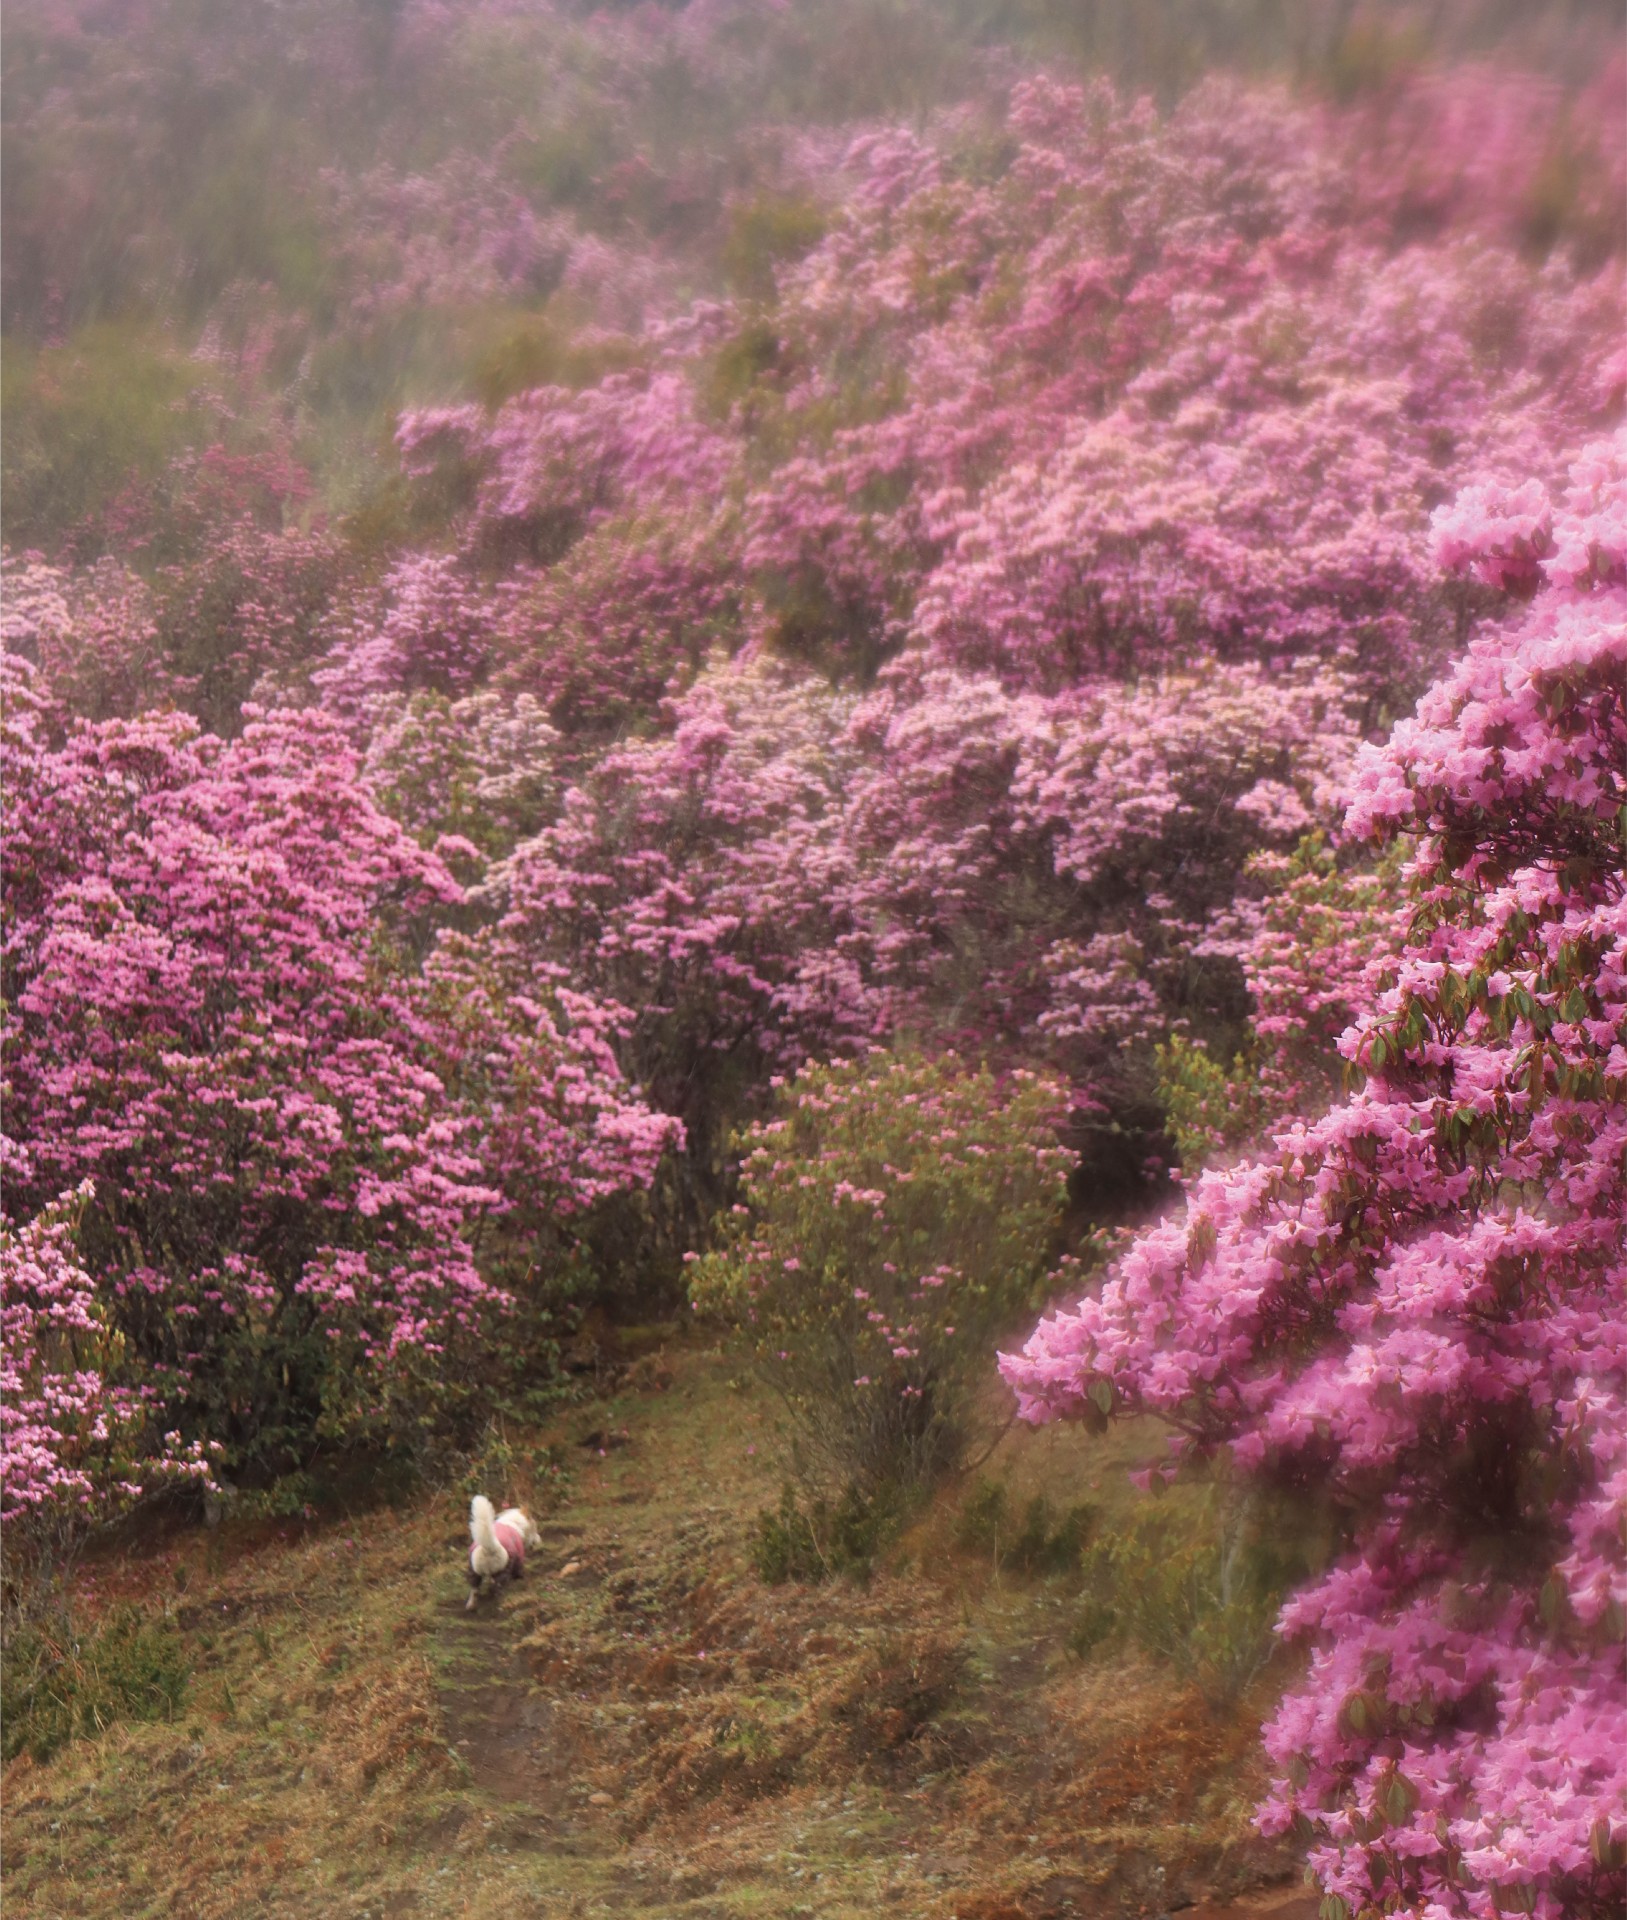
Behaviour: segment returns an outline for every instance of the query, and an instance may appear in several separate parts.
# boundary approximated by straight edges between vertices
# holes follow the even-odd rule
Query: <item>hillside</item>
[[[1117,1655],[1086,1662],[1065,1650],[1079,1595],[1069,1579],[1022,1579],[955,1545],[954,1496],[939,1501],[870,1582],[765,1587],[747,1564],[753,1516],[778,1498],[769,1404],[725,1352],[691,1346],[643,1367],[620,1393],[576,1406],[551,1429],[509,1435],[513,1488],[538,1508],[546,1547],[494,1614],[464,1612],[462,1491],[449,1487],[388,1512],[295,1527],[227,1525],[99,1559],[84,1583],[102,1614],[129,1600],[173,1623],[195,1675],[173,1721],[119,1726],[40,1765],[21,1757],[5,1775],[7,1912],[15,1920],[74,1916],[395,1915],[907,1916],[994,1920],[1154,1914],[1256,1890],[1246,1911],[1308,1913],[1290,1857],[1252,1836],[1246,1813],[1262,1779],[1255,1712],[1215,1716],[1164,1667]],[[1129,1444],[1055,1431],[1008,1436],[985,1470],[1019,1488],[1073,1484],[1107,1516],[1129,1497],[1121,1469]]]
[[[11,0],[3,57],[4,542],[0,562],[0,1698],[8,1916],[921,1915],[926,1920],[1155,1920],[1236,1910],[1332,1920],[1622,1920],[1627,1891],[1627,47],[1611,0],[288,0]],[[542,1551],[495,1616],[466,1612],[460,1571],[476,1492],[534,1507]]]

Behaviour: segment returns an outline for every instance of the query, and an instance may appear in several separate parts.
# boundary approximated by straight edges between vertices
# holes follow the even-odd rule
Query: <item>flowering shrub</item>
[[[613,746],[564,797],[559,818],[494,870],[487,889],[499,908],[498,937],[521,965],[568,979],[632,1015],[624,1057],[657,1106],[682,1118],[704,1178],[749,1087],[797,1052],[797,1041],[816,1032],[825,1044],[867,1040],[877,1025],[860,965],[840,952],[841,906],[831,881],[840,852],[829,845],[846,764],[838,732],[848,701],[761,662],[707,676],[673,704],[670,732]]]
[[[1606,1914],[1623,1898],[1626,1566],[1619,1529],[1627,1428],[1622,1362],[1627,1149],[1627,860],[1627,444],[1587,448],[1552,511],[1540,586],[1516,632],[1488,629],[1362,770],[1348,831],[1418,836],[1408,875],[1412,929],[1341,1043],[1365,1084],[1319,1121],[1287,1125],[1264,1157],[1198,1181],[1183,1214],[1142,1236],[1097,1295],[1049,1317],[1003,1367],[1030,1419],[1149,1406],[1172,1422],[1188,1455],[1224,1450],[1254,1479],[1326,1490],[1348,1527],[1348,1556],[1283,1609],[1282,1630],[1311,1641],[1311,1670],[1267,1724],[1267,1746],[1280,1771],[1264,1822],[1306,1830],[1314,1868],[1342,1913],[1402,1902],[1443,1914]],[[1493,549],[1499,530],[1473,537],[1449,514],[1442,530],[1455,547]]]
[[[177,704],[196,714],[206,727],[223,734],[237,730],[240,711],[264,675],[298,673],[324,650],[326,616],[347,575],[347,559],[332,536],[322,531],[266,531],[245,520],[210,527],[197,552],[159,571],[155,617],[167,666],[175,678]],[[122,710],[131,714],[153,704],[154,688],[144,688],[141,699]]]
[[[781,1393],[813,1471],[871,1492],[892,1484],[920,1485],[956,1465],[972,1426],[993,1340],[1034,1298],[1050,1252],[1072,1156],[1055,1143],[1066,1097],[1058,1085],[1021,1073],[1001,1082],[946,1055],[927,1063],[881,1055],[868,1061],[807,1068],[782,1090],[779,1113],[741,1136],[740,1200],[718,1223],[719,1245],[692,1268],[691,1297],[697,1306],[727,1313],[745,1326],[768,1377]]]
[[[552,815],[557,796],[555,770],[558,737],[533,699],[523,693],[507,701],[488,689],[455,700],[430,692],[376,695],[369,703],[362,780],[377,804],[412,833],[422,847],[438,851],[461,872],[459,863],[509,852],[519,840],[530,836]]]
[[[499,609],[466,568],[443,556],[424,553],[409,556],[391,568],[376,593],[365,596],[334,633],[328,656],[312,675],[315,686],[327,692],[328,704],[342,711],[364,710],[371,696],[429,691],[451,698],[467,693],[482,679],[489,664]]]
[[[489,422],[479,408],[435,409],[403,416],[397,437],[408,472],[432,478],[450,457],[479,477],[468,541],[487,556],[546,564],[562,557],[584,535],[627,506],[660,507],[716,498],[729,484],[735,453],[728,440],[699,418],[692,386],[675,372],[650,375],[615,373],[579,395],[561,387],[538,387],[506,402]]]
[[[668,706],[670,732],[612,749],[564,797],[560,816],[492,873],[505,939],[631,1012],[628,1063],[659,1104],[680,1113],[702,1168],[748,1104],[762,1072],[906,1035],[1061,1068],[1115,1120],[1131,1106],[1150,1042],[1173,1018],[1227,1014],[1239,995],[1231,952],[1207,959],[1205,929],[1234,899],[1253,849],[1292,846],[1306,822],[1330,817],[1336,772],[1355,750],[1337,676],[1286,677],[1276,686],[1247,666],[1041,700],[988,679],[935,672],[916,685],[900,670],[862,702],[761,659],[715,665]]]
[[[1534,462],[1545,475],[1612,402],[1613,306],[1606,283],[1557,258],[1542,272],[1509,252],[1511,183],[1536,153],[1516,140],[1495,188],[1443,173],[1439,226],[1417,246],[1383,184],[1385,131],[1374,117],[1214,82],[1162,117],[1113,93],[1034,76],[922,130],[866,129],[816,168],[819,211],[746,303],[704,300],[645,323],[632,356],[572,386],[556,353],[530,384],[402,416],[397,441],[412,486],[448,503],[453,556],[410,560],[481,604],[470,682],[538,701],[558,734],[533,782],[560,805],[489,879],[507,943],[630,1011],[621,1058],[688,1132],[686,1233],[721,1190],[728,1127],[757,1109],[765,1073],[903,1037],[1066,1073],[1105,1205],[1159,1171],[1169,1153],[1152,1049],[1175,1032],[1234,1056],[1253,991],[1263,1112],[1329,1097],[1326,1045],[1342,1024],[1358,963],[1330,939],[1268,958],[1270,898],[1285,884],[1279,944],[1292,948],[1311,881],[1257,864],[1334,825],[1356,745],[1407,703],[1505,583],[1482,570],[1443,578],[1431,547],[1430,508],[1469,475]],[[319,681],[341,706],[388,650],[393,617],[365,608]],[[448,830],[500,852],[465,816]],[[1365,887],[1342,852],[1334,887]]]
[[[1196,953],[1234,959],[1242,969],[1250,1003],[1246,1045],[1227,1063],[1204,1044],[1177,1033],[1157,1045],[1159,1092],[1183,1166],[1193,1171],[1211,1156],[1236,1149],[1297,1114],[1309,1116],[1325,1107],[1349,1073],[1337,1042],[1364,1003],[1365,991],[1407,936],[1398,850],[1391,846],[1376,858],[1358,842],[1346,841],[1337,854],[1321,832],[1308,835],[1287,855],[1263,848],[1247,859],[1237,897],[1211,918]]]
[[[110,1321],[151,1376],[182,1433],[226,1442],[233,1462],[288,1466],[315,1438],[409,1437],[469,1377],[481,1329],[503,1302],[476,1263],[472,1244],[484,1221],[517,1208],[558,1221],[628,1182],[647,1182],[673,1130],[626,1091],[587,996],[533,988],[494,1007],[463,945],[433,946],[436,918],[462,898],[447,870],[372,805],[338,723],[313,713],[248,711],[240,738],[222,743],[175,714],[73,729],[56,749],[25,689],[7,706],[6,961],[11,1115],[28,1148],[29,1171],[8,1183],[8,1206],[27,1211],[69,1184],[91,1179],[81,1242]]]
[[[1242,965],[1251,1002],[1252,1075],[1264,1117],[1276,1121],[1320,1110],[1340,1087],[1346,1071],[1338,1040],[1361,1009],[1381,969],[1406,940],[1407,922],[1399,846],[1377,852],[1347,837],[1336,851],[1320,832],[1307,837],[1286,856],[1264,848],[1249,859],[1243,886],[1229,908],[1214,917],[1200,950],[1235,957]]]
[[[124,1344],[75,1249],[76,1217],[90,1197],[88,1187],[15,1227],[0,1219],[0,1506],[8,1531],[51,1532],[64,1544],[160,1485],[209,1480],[211,1464],[200,1442],[184,1445],[178,1432],[159,1437],[157,1395],[130,1383]]]
[[[577,761],[601,751],[609,738],[659,711],[663,698],[680,692],[714,650],[733,650],[744,638],[747,614],[731,552],[706,523],[648,516],[635,522],[610,521],[587,535],[552,568],[518,576],[503,624],[497,680],[501,687],[541,701]]]
[[[151,582],[110,557],[89,568],[63,569],[33,556],[6,560],[6,650],[36,664],[45,687],[72,712],[87,719],[126,717],[167,704],[184,708],[218,731],[235,731],[241,706],[264,674],[294,675],[326,650],[325,617],[346,570],[335,540],[323,533],[268,532],[247,521],[211,525],[197,552],[159,568]]]
[[[1579,236],[1539,266],[1514,248],[1548,153],[1545,84],[1459,75],[1499,128],[1495,155],[1471,141],[1447,80],[1391,75],[1384,112],[1215,78],[1163,114],[1102,84],[957,67],[966,100],[913,126],[748,124],[781,62],[838,55],[800,10],[747,24],[733,9],[563,23],[472,6],[416,15],[389,38],[395,76],[450,102],[444,127],[372,99],[369,52],[316,12],[286,23],[338,105],[361,86],[384,145],[283,186],[311,212],[333,285],[274,317],[241,273],[212,294],[199,348],[218,435],[108,517],[105,537],[153,575],[70,573],[43,583],[71,616],[30,616],[44,677],[73,711],[101,716],[173,701],[229,734],[244,698],[318,704],[342,716],[374,797],[467,884],[506,858],[472,911],[503,914],[506,962],[628,1008],[621,1063],[686,1129],[689,1228],[720,1191],[727,1128],[757,1108],[766,1072],[901,1037],[1066,1073],[1109,1196],[1156,1173],[1167,1153],[1151,1048],[1178,1029],[1230,1059],[1242,1042],[1257,857],[1331,825],[1354,746],[1406,705],[1473,620],[1530,573],[1544,531],[1533,519],[1505,569],[1436,567],[1430,508],[1471,477],[1514,519],[1621,394],[1614,282]],[[467,352],[476,375],[452,404],[410,406],[396,419],[402,511],[384,538],[297,525],[310,488],[285,443],[231,384],[287,377],[301,408],[342,410],[337,324],[373,356],[425,309],[426,336]],[[1570,141],[1612,179],[1622,163],[1604,80],[1573,102]],[[712,107],[718,154],[675,136],[653,101],[676,72]],[[496,45],[548,54],[531,105],[476,80]],[[237,20],[216,55],[285,75],[288,50]],[[736,258],[765,205],[798,209],[765,260]],[[370,361],[364,395],[448,385]],[[55,127],[65,101],[25,92],[30,129]],[[1344,988],[1326,981],[1314,1052],[1337,1021]],[[1267,1104],[1295,1104],[1287,1065]]]
[[[1537,280],[1465,222],[1426,250],[1395,245],[1381,141],[1352,167],[1341,129],[1287,104],[1215,83],[1198,89],[1165,121],[1100,85],[1087,91],[1037,77],[1015,87],[1002,120],[1011,162],[996,170],[964,160],[951,141],[891,134],[854,143],[847,161],[856,179],[825,239],[785,278],[753,403],[795,452],[754,488],[747,505],[748,559],[765,573],[795,649],[856,664],[899,647],[1043,691],[1207,657],[1337,661],[1393,712],[1460,631],[1457,592],[1443,589],[1428,549],[1430,507],[1479,468],[1539,444],[1555,451],[1601,415],[1614,339],[1602,282]],[[1570,330],[1579,357],[1566,368],[1558,338]],[[1510,384],[1540,363],[1537,389]]]

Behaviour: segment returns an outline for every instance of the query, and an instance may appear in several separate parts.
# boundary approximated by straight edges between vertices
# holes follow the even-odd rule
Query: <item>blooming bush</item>
[[[1517,631],[1486,630],[1384,749],[1367,754],[1346,829],[1355,834],[1412,834],[1410,933],[1341,1043],[1364,1084],[1321,1120],[1287,1125],[1265,1156],[1198,1180],[1183,1213],[1139,1239],[1098,1294],[1049,1317],[1003,1367],[1031,1420],[1144,1405],[1171,1421],[1188,1456],[1222,1451],[1257,1481],[1326,1490],[1348,1528],[1348,1555],[1283,1610],[1282,1630],[1311,1642],[1310,1672],[1268,1722],[1267,1746],[1279,1770],[1265,1824],[1305,1830],[1315,1871],[1342,1913],[1401,1902],[1440,1914],[1606,1914],[1623,1898],[1626,1569],[1619,1520],[1627,1462],[1622,1221],[1627,1217],[1627,858],[1627,446],[1619,439],[1584,451],[1553,511],[1540,587]],[[1463,542],[1461,518],[1443,516],[1444,538]]]
[[[1349,839],[1336,851],[1320,831],[1306,836],[1288,855],[1264,848],[1247,859],[1237,897],[1212,917],[1195,951],[1205,957],[1230,957],[1242,968],[1250,1004],[1245,1045],[1227,1062],[1204,1043],[1178,1032],[1156,1046],[1160,1095],[1183,1167],[1194,1171],[1215,1154],[1233,1151],[1295,1116],[1319,1113],[1340,1089],[1350,1069],[1339,1053],[1338,1040],[1362,1006],[1367,988],[1407,936],[1399,853],[1393,846],[1374,857],[1371,849]]]
[[[143,581],[113,559],[91,568],[71,570],[51,565],[34,555],[6,555],[4,561],[4,644],[7,655],[30,662],[58,700],[88,719],[102,719],[181,697],[186,687],[163,654],[153,597]]]
[[[1108,1125],[1129,1121],[1151,1082],[1151,1042],[1175,1019],[1232,1020],[1241,997],[1237,959],[1205,941],[1212,920],[1235,901],[1252,851],[1293,846],[1305,823],[1331,817],[1337,775],[1356,745],[1338,676],[1287,677],[1275,686],[1249,666],[1043,699],[1006,690],[996,680],[936,672],[916,683],[900,670],[861,702],[761,658],[714,664],[668,706],[669,732],[613,748],[564,797],[559,817],[493,871],[487,890],[502,910],[502,939],[629,1010],[628,1065],[656,1102],[683,1117],[702,1183],[729,1127],[750,1112],[764,1073],[903,1035],[1065,1071]]]
[[[518,1209],[556,1222],[628,1182],[647,1182],[673,1130],[626,1090],[587,996],[532,990],[493,1007],[464,946],[436,946],[436,921],[462,898],[447,870],[373,806],[338,722],[309,713],[248,711],[241,736],[223,743],[177,714],[75,728],[53,748],[46,711],[23,690],[8,704],[5,952],[10,1114],[28,1149],[29,1171],[8,1183],[7,1206],[27,1212],[73,1182],[94,1181],[80,1227],[84,1258],[107,1314],[186,1438],[224,1441],[233,1463],[287,1468],[317,1439],[408,1439],[473,1375],[481,1331],[503,1303],[474,1257],[483,1222]]]
[[[383,143],[364,168],[345,152],[314,178],[283,155],[282,188],[308,211],[333,284],[269,315],[242,274],[211,294],[198,350],[215,442],[177,455],[105,525],[124,570],[44,582],[73,619],[30,617],[45,678],[74,711],[107,715],[172,700],[229,734],[244,698],[318,704],[343,717],[374,796],[467,884],[508,855],[479,901],[545,985],[563,977],[632,1014],[616,1043],[623,1067],[687,1127],[687,1230],[718,1194],[728,1127],[758,1109],[767,1072],[901,1037],[1065,1072],[1110,1206],[1168,1158],[1151,1048],[1180,1031],[1230,1060],[1244,1040],[1251,859],[1331,826],[1356,742],[1391,719],[1533,559],[1545,532],[1531,519],[1506,570],[1435,566],[1430,509],[1471,478],[1516,519],[1620,396],[1614,281],[1567,220],[1541,265],[1518,250],[1558,96],[1532,78],[1457,75],[1499,128],[1495,156],[1472,141],[1447,80],[1396,71],[1380,89],[1394,113],[1215,78],[1163,113],[1102,83],[956,66],[965,101],[916,125],[754,123],[782,62],[846,58],[800,9],[748,24],[733,10],[561,23],[473,6],[417,15],[389,41],[396,76],[449,101],[443,124],[371,97],[371,52],[316,12],[286,23],[339,104],[361,87]],[[394,508],[302,528],[310,503],[280,401],[321,412],[449,386],[444,350],[472,370],[455,399],[399,413]],[[1566,143],[1617,175],[1606,77],[1573,103]],[[651,103],[674,73],[711,105],[715,153],[674,132]],[[478,83],[489,34],[548,75],[527,105]],[[238,20],[215,51],[285,78],[287,51]],[[765,206],[793,210],[765,260],[738,257]],[[43,139],[66,103],[26,91],[25,123]],[[1330,982],[1316,1042],[1339,1016]]]
[[[15,1227],[0,1219],[0,1507],[8,1532],[53,1538],[59,1549],[159,1486],[210,1481],[210,1460],[200,1441],[185,1446],[178,1431],[160,1436],[158,1396],[132,1382],[124,1344],[75,1249],[76,1218],[91,1196],[87,1187]]]
[[[507,701],[488,689],[454,700],[436,693],[377,694],[369,701],[362,780],[378,806],[409,830],[422,847],[439,852],[466,879],[463,865],[507,853],[552,817],[557,801],[556,734],[535,701],[523,693]]]
[[[632,522],[610,521],[586,536],[554,567],[517,577],[503,627],[497,682],[505,689],[542,702],[577,762],[601,752],[615,734],[659,712],[664,698],[680,693],[714,651],[736,649],[745,638],[748,615],[729,544],[718,539],[704,519],[646,517]]]
[[[624,1056],[657,1105],[683,1120],[702,1179],[719,1170],[724,1137],[764,1070],[797,1060],[808,1035],[850,1046],[871,1037],[877,1025],[860,964],[840,952],[842,905],[832,881],[841,850],[830,845],[846,765],[838,731],[849,702],[765,662],[706,676],[673,704],[670,731],[613,746],[565,796],[557,819],[494,870],[486,889],[499,910],[497,936],[522,967],[565,978],[631,1014]]]
[[[812,1471],[870,1492],[929,1482],[957,1463],[972,1430],[993,1340],[1034,1298],[1050,1254],[1072,1156],[1055,1143],[1066,1097],[1059,1085],[1023,1073],[1000,1082],[988,1070],[969,1071],[950,1055],[927,1063],[881,1055],[865,1061],[807,1068],[782,1090],[779,1113],[741,1136],[740,1200],[718,1223],[719,1245],[692,1267],[691,1296],[697,1306],[727,1313],[746,1328],[767,1376],[784,1399]]]

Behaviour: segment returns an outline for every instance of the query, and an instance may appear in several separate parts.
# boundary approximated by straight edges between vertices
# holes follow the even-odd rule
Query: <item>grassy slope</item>
[[[671,1386],[580,1407],[553,1432],[512,1441],[514,1493],[534,1505],[546,1538],[532,1575],[489,1617],[462,1612],[463,1497],[453,1489],[398,1513],[304,1535],[194,1535],[94,1568],[94,1606],[132,1595],[169,1608],[187,1634],[198,1672],[189,1707],[175,1724],[116,1727],[41,1764],[17,1760],[4,1779],[7,1920],[62,1916],[429,1915],[938,1916],[983,1920],[1160,1912],[1284,1878],[1292,1864],[1251,1837],[1246,1813],[1258,1783],[1254,1714],[1218,1722],[1164,1671],[1119,1660],[1082,1665],[1063,1649],[1071,1602],[1057,1582],[1015,1583],[951,1548],[952,1500],[929,1513],[869,1587],[763,1588],[745,1562],[752,1515],[776,1496],[770,1405],[716,1352],[678,1354]],[[1104,1443],[1058,1432],[1009,1436],[992,1466],[1012,1481],[1114,1508],[1135,1434]],[[563,1478],[545,1473],[550,1440],[574,1462]]]

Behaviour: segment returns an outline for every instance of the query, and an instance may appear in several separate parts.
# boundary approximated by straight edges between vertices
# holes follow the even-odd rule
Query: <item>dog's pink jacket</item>
[[[500,1519],[494,1522],[494,1532],[498,1542],[508,1555],[511,1566],[517,1568],[523,1564],[525,1553],[525,1540],[520,1531],[508,1522]]]

